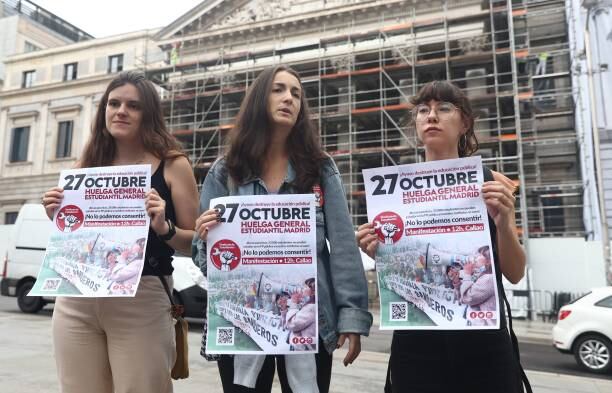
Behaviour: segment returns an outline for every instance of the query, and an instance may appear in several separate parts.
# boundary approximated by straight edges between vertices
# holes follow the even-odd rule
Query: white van
[[[35,313],[41,310],[46,304],[55,302],[53,297],[46,298],[27,296],[35,281],[45,254],[47,244],[53,229],[52,223],[48,218],[42,205],[38,204],[25,204],[21,209],[14,225],[0,225],[0,256],[3,257],[2,274],[0,285],[0,295],[16,297],[20,310],[27,313]],[[185,306],[185,316],[198,319],[203,318],[206,299],[206,280],[200,271],[193,263],[191,258],[181,257],[175,257],[173,262],[174,296],[175,300]]]
[[[47,303],[52,303],[54,298],[26,297],[34,283],[44,256],[48,240],[52,230],[52,225],[46,214],[42,204],[26,204],[21,209],[14,225],[4,227],[12,227],[9,233],[4,259],[3,274],[0,286],[0,294],[4,296],[16,296],[19,308],[24,312],[31,313],[36,313]]]

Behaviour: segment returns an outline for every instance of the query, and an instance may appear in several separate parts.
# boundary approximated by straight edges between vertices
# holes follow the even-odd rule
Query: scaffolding
[[[264,67],[281,63],[289,65],[300,73],[314,121],[318,124],[324,149],[335,159],[342,175],[354,225],[366,222],[365,197],[361,169],[423,161],[423,150],[409,121],[409,99],[424,83],[437,79],[453,81],[467,93],[478,116],[474,128],[480,144],[479,152],[487,166],[508,175],[520,188],[517,204],[517,220],[520,236],[583,236],[582,207],[583,183],[580,175],[578,140],[574,125],[568,34],[563,0],[523,1],[490,0],[480,1],[409,2],[398,12],[369,19],[357,12],[349,25],[339,26],[328,22],[321,24],[319,34],[276,36],[274,40],[257,42],[253,39],[230,46],[203,44],[202,35],[177,35],[174,39],[181,55],[172,60],[168,49],[166,62],[149,61],[146,70],[148,77],[161,87],[167,123],[171,131],[183,144],[193,163],[199,184],[215,159],[223,153],[225,137],[233,122],[248,86]]]

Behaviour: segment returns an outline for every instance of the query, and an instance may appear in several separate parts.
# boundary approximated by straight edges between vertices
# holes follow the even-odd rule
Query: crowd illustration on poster
[[[317,351],[318,338],[318,312],[316,300],[316,226],[314,210],[315,195],[275,195],[266,197],[254,196],[217,198],[211,201],[211,207],[219,208],[222,213],[222,223],[210,231],[207,240],[207,256],[209,288],[208,311],[207,354],[253,354],[260,353],[287,354]]]
[[[380,242],[376,256],[381,308],[381,329],[494,329],[499,327],[499,298],[486,207],[479,191],[483,181],[481,157],[466,158],[371,169],[364,170],[368,217],[373,223]]]
[[[55,227],[50,238],[37,280],[29,295],[41,296],[122,297],[135,295],[142,271],[149,227],[149,219],[144,206],[145,195],[150,190],[150,165],[138,165],[65,170],[61,172],[59,184],[64,190],[64,199],[51,224]]]

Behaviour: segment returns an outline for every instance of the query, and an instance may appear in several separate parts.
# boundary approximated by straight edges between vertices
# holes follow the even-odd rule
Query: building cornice
[[[70,88],[74,89],[102,82],[110,82],[118,74],[103,74],[103,75],[88,77],[68,82],[60,82],[50,83],[38,86],[31,87],[26,89],[22,88],[0,91],[0,100],[4,100],[12,98],[16,96],[33,95],[62,90],[66,91],[67,84],[70,84]],[[0,105],[4,102],[0,101]]]
[[[30,111],[15,112],[11,113],[10,111],[7,115],[9,119],[23,118],[34,117],[34,118],[38,117],[40,112],[36,110],[28,110]]]
[[[52,113],[60,112],[75,111],[79,111],[82,109],[82,105],[78,104],[74,104],[70,105],[66,105],[62,106],[50,107],[49,110]]]
[[[320,24],[322,19],[325,20],[338,19],[344,16],[348,16],[355,13],[364,14],[364,13],[405,6],[412,1],[409,0],[374,0],[368,3],[361,3],[338,6],[331,8],[327,8],[317,12],[308,12],[300,14],[295,14],[284,17],[256,22],[238,26],[229,26],[188,35],[181,37],[172,37],[156,42],[161,47],[165,47],[172,44],[178,40],[187,41],[201,40],[208,41],[217,41],[225,36],[246,35],[265,30],[273,30],[301,24]]]
[[[25,176],[21,175],[0,175],[0,188],[6,188],[7,184],[13,185],[17,185],[21,186],[23,184],[31,185],[32,183],[41,182],[47,182],[49,181],[57,183],[58,174],[62,171],[58,170],[57,172],[38,174],[29,175]],[[13,166],[18,166],[19,163],[4,163],[3,165],[8,167]],[[23,166],[32,165],[32,162],[28,162],[25,164],[21,163]],[[0,195],[0,201],[5,202],[2,198],[2,195]]]
[[[224,4],[229,2],[225,0],[205,0],[200,3],[190,10],[162,29],[156,34],[155,39],[160,40],[165,38],[168,39],[181,29],[190,24],[208,12],[224,5]],[[247,1],[243,1],[239,4],[241,5]]]
[[[44,49],[33,52],[19,54],[7,57],[3,62],[7,65],[23,61],[27,61],[50,56],[99,47],[111,44],[147,38],[152,38],[160,29],[151,29],[149,30],[142,30],[134,32],[116,35],[108,37],[93,39],[57,47]]]

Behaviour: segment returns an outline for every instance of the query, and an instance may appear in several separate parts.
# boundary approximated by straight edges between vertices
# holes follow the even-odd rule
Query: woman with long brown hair
[[[505,320],[503,304],[498,304],[497,309],[501,310],[501,328],[497,330],[467,330],[447,331],[441,330],[395,331],[393,337],[386,391],[395,393],[404,392],[434,393],[446,391],[512,393],[522,392],[521,379],[528,383],[518,360],[518,348],[511,338]],[[425,149],[425,161],[430,161],[468,157],[477,151],[478,143],[474,130],[474,116],[470,102],[464,92],[450,82],[434,81],[424,85],[412,99],[412,117],[419,139]],[[523,277],[527,258],[516,234],[514,187],[506,177],[485,167],[482,194],[487,208],[495,268],[499,300],[504,298],[502,274],[511,282],[516,283]],[[357,239],[362,250],[374,258],[379,242],[372,223],[365,223],[358,228]],[[466,299],[472,297],[475,286],[462,285],[460,294]]]
[[[100,102],[90,138],[76,166],[80,168],[121,165],[150,164],[152,169],[151,190],[146,197],[146,210],[151,219],[142,274],[136,295],[132,298],[57,298],[53,316],[53,334],[55,354],[62,393],[94,392],[99,393],[126,392],[152,392],[167,393],[172,391],[171,372],[175,359],[174,327],[170,312],[170,301],[157,275],[162,275],[172,288],[172,257],[175,249],[190,255],[197,210],[197,188],[190,163],[166,128],[159,97],[153,85],[141,73],[123,72],[110,82]],[[48,217],[52,218],[63,197],[63,189],[55,187],[44,194],[43,201]]]
[[[332,352],[349,340],[349,348],[344,364],[352,363],[360,352],[360,335],[367,335],[373,319],[367,309],[367,285],[347,206],[344,190],[337,167],[331,158],[322,151],[317,131],[310,119],[305,93],[298,74],[288,66],[279,66],[263,70],[250,87],[242,103],[226,154],[212,166],[204,181],[200,202],[201,215],[196,221],[198,255],[196,259],[206,276],[206,241],[208,230],[218,224],[219,212],[209,208],[211,198],[230,195],[254,195],[312,193],[319,196],[316,210],[317,262],[317,298],[319,309],[319,352],[312,358],[302,358],[298,372],[292,365],[296,355],[280,356],[219,356],[218,363],[224,392],[271,392],[276,362],[283,392],[328,392],[331,375]],[[295,376],[301,381],[297,391]]]

